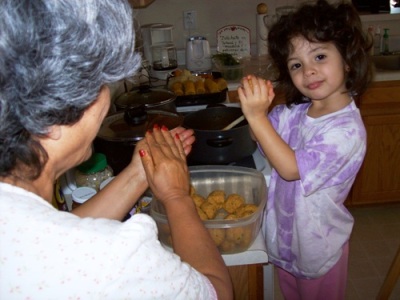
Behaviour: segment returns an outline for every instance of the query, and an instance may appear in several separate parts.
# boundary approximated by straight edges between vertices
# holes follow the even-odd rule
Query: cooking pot
[[[160,110],[145,110],[143,106],[137,106],[121,112],[117,112],[105,118],[93,143],[94,148],[96,152],[105,153],[108,163],[113,170],[115,175],[121,172],[131,161],[134,149],[136,145],[144,136],[147,130],[153,128],[154,124],[163,125],[170,129],[182,125],[183,117],[176,113]]]
[[[194,130],[196,139],[192,147],[192,150],[188,157],[189,164],[228,164],[242,159],[253,154],[256,148],[256,144],[252,139],[250,135],[249,126],[246,120],[244,120],[230,130],[221,130],[226,126],[241,116],[243,111],[238,107],[210,107],[189,114],[185,116],[183,126]]]
[[[131,107],[144,106],[146,110],[161,110],[176,113],[176,109],[175,102],[176,96],[173,92],[163,89],[152,89],[148,86],[140,86],[138,90],[131,91],[126,93],[124,93],[117,97],[114,102],[116,110],[121,111],[127,109]]]

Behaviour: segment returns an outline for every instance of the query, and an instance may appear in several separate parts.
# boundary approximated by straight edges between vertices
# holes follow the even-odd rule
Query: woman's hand
[[[170,129],[170,133],[174,138],[178,135],[183,147],[185,155],[187,156],[190,152],[192,148],[192,144],[195,142],[194,132],[192,129],[188,129],[181,127],[177,127],[171,130]],[[132,168],[139,170],[139,169],[143,170],[141,159],[140,159],[138,151],[143,148],[143,144],[145,143],[144,139],[143,139],[136,144],[132,160],[130,164]],[[144,170],[142,173],[144,174]]]
[[[175,136],[173,137],[166,127],[161,127],[155,126],[152,132],[147,132],[145,136],[144,143],[140,145],[139,151],[150,188],[156,197],[167,206],[170,201],[180,201],[189,195],[189,187],[190,181],[188,168],[186,162],[186,153],[178,132],[185,133],[185,130],[175,130]],[[187,143],[186,147],[191,146],[191,143]],[[182,139],[187,140],[187,137]]]
[[[241,80],[242,86],[238,88],[238,93],[241,105],[241,108],[247,120],[260,117],[265,118],[266,113],[273,100],[275,95],[272,84],[269,80],[267,81],[261,78],[256,77],[253,75],[249,75]]]
[[[176,136],[177,133],[178,135],[180,140],[181,140],[186,157],[190,152],[192,148],[192,145],[194,142],[195,141],[194,132],[192,129],[188,129],[181,127],[176,127],[170,131],[172,135],[172,136]]]

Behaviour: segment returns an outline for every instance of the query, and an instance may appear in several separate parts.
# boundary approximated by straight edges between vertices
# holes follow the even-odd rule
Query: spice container
[[[107,179],[113,177],[113,172],[112,167],[108,166],[106,156],[102,153],[94,153],[91,158],[80,165],[76,168],[75,177],[76,185],[79,187],[89,187],[93,188],[98,191],[102,182]]]

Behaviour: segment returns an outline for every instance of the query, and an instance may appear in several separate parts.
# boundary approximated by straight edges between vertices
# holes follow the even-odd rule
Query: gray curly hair
[[[21,163],[32,170],[30,179],[38,178],[48,158],[47,154],[38,141],[37,137],[46,135],[50,126],[74,124],[82,117],[83,113],[96,99],[102,86],[132,76],[140,65],[140,56],[134,52],[134,34],[132,10],[129,4],[124,0],[0,0],[0,176],[10,176]]]

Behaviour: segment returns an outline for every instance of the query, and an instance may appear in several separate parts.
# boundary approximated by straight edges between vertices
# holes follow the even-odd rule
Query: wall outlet
[[[189,30],[196,29],[197,26],[196,21],[197,12],[194,10],[190,10],[188,11],[184,11],[183,14],[183,22],[184,28],[185,30]]]

